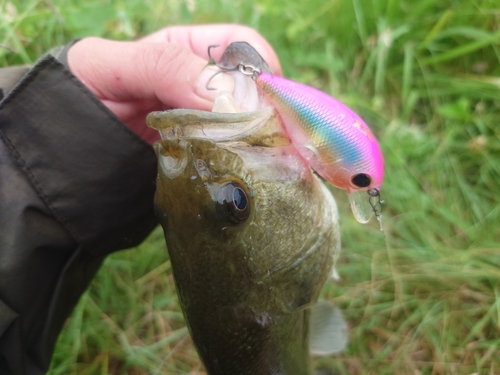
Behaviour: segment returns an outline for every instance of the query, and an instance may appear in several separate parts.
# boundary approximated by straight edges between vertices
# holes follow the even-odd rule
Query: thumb
[[[150,102],[160,103],[163,108],[177,108],[184,107],[209,110],[219,90],[234,91],[234,80],[230,75],[218,74],[209,85],[218,91],[207,90],[205,86],[208,80],[217,70],[213,67],[207,67],[207,61],[195,55],[190,51],[176,44],[164,43],[145,43],[112,41],[99,38],[86,38],[75,44],[68,52],[68,62],[70,70],[78,78],[100,99],[106,102],[124,103],[129,102]]]

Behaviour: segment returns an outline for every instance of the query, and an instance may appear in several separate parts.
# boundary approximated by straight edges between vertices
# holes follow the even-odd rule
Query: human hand
[[[213,91],[205,89],[206,82],[215,71],[211,68],[205,69],[208,60],[207,49],[209,45],[218,44],[222,47],[212,50],[213,57],[218,60],[227,46],[234,41],[245,41],[251,44],[264,58],[275,74],[281,75],[281,68],[276,54],[264,38],[253,29],[238,25],[220,25],[180,26],[165,28],[135,42],[120,42],[91,37],[80,41],[70,48],[68,55],[68,65],[73,74],[80,80],[114,113],[145,141],[151,144],[159,138],[158,132],[146,126],[145,119],[148,112],[176,108],[187,108],[210,110],[214,100],[220,90],[234,91],[234,79],[229,75],[219,74],[209,84],[219,90]]]

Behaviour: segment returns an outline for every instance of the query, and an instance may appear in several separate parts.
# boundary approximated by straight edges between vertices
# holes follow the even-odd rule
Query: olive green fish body
[[[316,301],[322,286],[330,275],[339,249],[339,233],[336,205],[328,190],[299,156],[283,131],[275,112],[268,109],[249,114],[219,114],[182,110],[151,114],[148,118],[148,125],[160,129],[163,139],[156,144],[159,166],[155,204],[165,235],[181,305],[194,342],[209,374],[311,374],[309,336],[311,307]]]

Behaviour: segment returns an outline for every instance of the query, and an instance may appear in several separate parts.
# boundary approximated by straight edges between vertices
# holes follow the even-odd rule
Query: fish
[[[148,114],[147,125],[160,131],[161,138],[154,146],[158,159],[158,173],[155,200],[156,213],[163,228],[179,301],[194,344],[209,375],[235,374],[250,375],[308,375],[313,373],[312,354],[327,355],[341,351],[347,343],[347,325],[338,308],[328,302],[317,300],[323,285],[331,277],[340,249],[339,219],[335,200],[325,185],[298,153],[281,124],[275,108],[267,107],[250,112],[242,112],[230,93],[222,92],[217,98],[212,112],[189,109],[178,109]]]
[[[379,196],[379,191],[384,175],[384,162],[379,143],[369,127],[358,114],[340,101],[317,89],[273,74],[267,70],[262,70],[256,55],[261,56],[250,46],[246,46],[244,53],[234,53],[235,47],[227,48],[220,60],[221,64],[216,64],[223,72],[238,71],[244,75],[251,76],[260,92],[268,99],[278,112],[285,128],[297,151],[319,175],[334,186],[347,191],[354,215],[359,222],[364,223],[369,221],[374,212],[379,220],[381,203]],[[215,46],[210,46],[208,52],[211,61],[210,49]]]

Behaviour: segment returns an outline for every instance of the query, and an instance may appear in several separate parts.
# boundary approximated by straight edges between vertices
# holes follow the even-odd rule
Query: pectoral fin
[[[319,301],[312,307],[311,319],[310,342],[310,351],[312,355],[321,357],[341,352],[346,346],[348,342],[348,326],[339,308],[329,302],[323,301]]]

